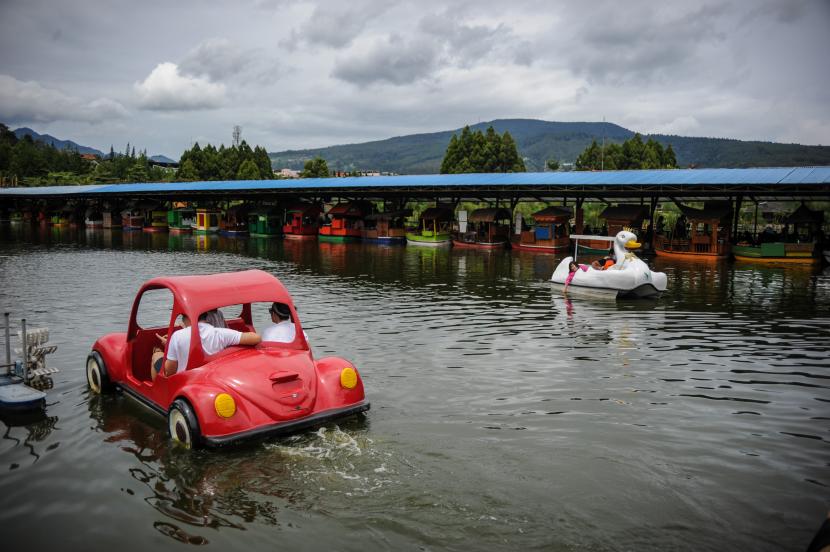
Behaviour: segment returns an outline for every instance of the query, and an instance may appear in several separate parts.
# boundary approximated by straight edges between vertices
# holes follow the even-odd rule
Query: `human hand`
[[[167,336],[165,335],[160,334],[156,334],[156,337],[163,343],[161,344],[166,344],[167,340]]]

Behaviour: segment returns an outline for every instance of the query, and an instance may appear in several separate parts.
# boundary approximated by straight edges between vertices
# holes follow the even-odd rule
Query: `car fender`
[[[110,382],[117,383],[124,381],[126,378],[126,371],[128,370],[126,354],[127,346],[126,333],[110,333],[100,338],[93,344],[92,351],[97,352],[101,357],[106,365],[106,369]]]
[[[179,398],[186,400],[191,406],[196,416],[203,435],[210,436],[223,435],[240,431],[250,428],[251,424],[250,404],[236,391],[212,384],[200,382],[188,384],[180,388],[172,402]],[[235,411],[231,417],[225,418],[219,415],[216,409],[216,397],[221,394],[228,394],[234,399]]]
[[[340,407],[361,402],[365,400],[364,386],[359,371],[355,365],[347,360],[340,357],[324,357],[315,361],[319,378],[316,407],[321,410]],[[351,389],[344,387],[341,381],[341,374],[345,368],[352,368],[357,376],[355,386]]]

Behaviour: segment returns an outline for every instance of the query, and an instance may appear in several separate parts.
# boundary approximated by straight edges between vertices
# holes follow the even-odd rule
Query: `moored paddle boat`
[[[450,225],[453,217],[453,213],[452,209],[438,206],[426,209],[419,217],[419,227],[406,232],[406,240],[408,245],[412,245],[432,247],[452,246],[452,237],[450,231]]]
[[[368,216],[364,219],[363,240],[369,242],[375,242],[385,244],[406,244],[406,231],[404,227],[404,222],[407,217],[412,214],[411,208],[403,210],[382,212],[373,214]]]
[[[286,210],[285,215],[285,223],[282,228],[285,239],[308,240],[316,239],[319,231],[319,220],[323,210],[316,204],[299,202],[289,206]]]
[[[352,201],[347,203],[339,203],[330,209],[326,214],[330,221],[319,228],[318,239],[326,241],[340,242],[355,241],[362,239],[364,225],[363,218],[371,213],[372,207],[367,201]]]
[[[534,226],[528,230],[524,230],[517,234],[511,244],[513,249],[547,253],[556,253],[566,250],[570,245],[568,222],[572,216],[572,211],[569,207],[550,206],[531,215],[534,220]]]
[[[453,246],[482,249],[502,249],[508,246],[509,228],[511,216],[509,209],[499,208],[482,208],[472,212],[464,232],[459,231],[453,238]]]
[[[610,242],[613,246],[615,257],[615,264],[607,269],[601,270],[588,266],[582,265],[572,274],[570,270],[571,263],[576,259],[568,256],[557,266],[551,278],[552,283],[563,286],[565,292],[601,297],[632,298],[649,298],[658,297],[667,287],[667,278],[665,273],[651,271],[648,265],[628,250],[641,247],[633,233],[626,231],[621,231],[614,237],[579,235],[572,235],[571,238],[577,240],[593,240]]]

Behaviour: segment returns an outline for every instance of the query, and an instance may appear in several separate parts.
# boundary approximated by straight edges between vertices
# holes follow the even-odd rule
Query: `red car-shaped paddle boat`
[[[88,358],[86,371],[89,387],[93,392],[102,393],[117,388],[166,417],[171,438],[187,447],[218,446],[246,439],[291,433],[338,418],[369,410],[361,378],[351,363],[339,357],[314,358],[304,335],[291,297],[278,279],[264,271],[250,270],[242,272],[208,275],[161,277],[150,280],[141,287],[134,302],[127,332],[109,334],[96,341]],[[228,327],[240,331],[254,331],[252,304],[260,311],[270,306],[274,301],[289,306],[295,330],[294,341],[289,343],[264,341],[256,346],[231,346],[213,355],[204,354],[196,322],[203,312],[238,304],[239,315],[224,313]],[[182,314],[195,323],[185,330],[191,332],[187,367],[168,377],[160,373],[153,381],[151,375],[151,358],[154,346],[160,345],[158,334],[170,336],[179,328]],[[139,306],[146,292],[167,289],[172,295],[172,312],[167,327],[140,327],[138,321]]]

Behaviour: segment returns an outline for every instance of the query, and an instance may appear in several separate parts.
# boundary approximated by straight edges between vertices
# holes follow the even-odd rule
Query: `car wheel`
[[[177,399],[171,406],[168,415],[168,429],[171,439],[175,442],[180,444],[186,448],[191,449],[200,448],[202,443],[198,421],[189,404],[185,401],[181,399]]]
[[[94,393],[99,394],[103,394],[107,392],[111,389],[111,383],[108,376],[105,364],[98,351],[93,351],[88,357],[86,367],[86,373],[89,389]]]

